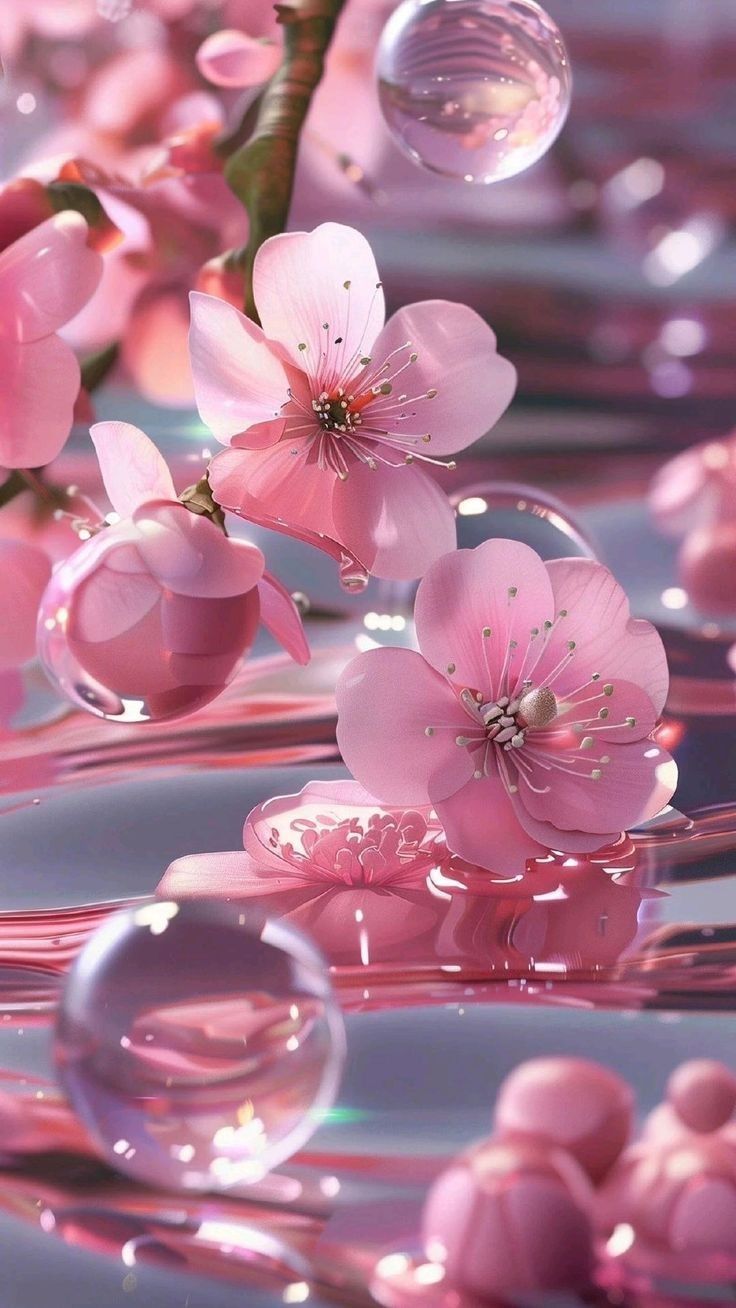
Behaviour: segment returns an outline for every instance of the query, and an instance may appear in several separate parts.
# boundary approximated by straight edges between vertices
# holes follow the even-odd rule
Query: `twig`
[[[253,265],[258,250],[265,240],[285,230],[292,193],[300,133],[308,112],[313,94],[322,76],[325,59],[344,0],[292,0],[287,4],[277,5],[279,21],[284,29],[284,55],[282,64],[262,95],[254,133],[251,138],[231,155],[225,167],[225,176],[231,188],[247,209],[249,217],[249,240],[238,257],[245,276],[245,311],[252,320],[258,321],[252,286]]]

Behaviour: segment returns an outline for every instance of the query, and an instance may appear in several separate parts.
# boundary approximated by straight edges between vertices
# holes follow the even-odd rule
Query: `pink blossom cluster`
[[[299,611],[289,591],[267,571],[264,554],[242,532],[266,527],[327,552],[345,583],[420,581],[415,608],[416,648],[375,648],[349,664],[337,688],[338,746],[367,803],[380,805],[367,825],[357,815],[273,844],[250,827],[245,855],[298,885],[307,865],[351,886],[387,885],[414,893],[437,835],[452,855],[508,881],[551,851],[572,855],[600,850],[659,811],[672,797],[677,770],[655,735],[669,685],[663,646],[653,626],[631,618],[626,597],[604,565],[578,559],[544,562],[527,546],[499,539],[459,552],[447,478],[458,457],[491,431],[512,402],[517,376],[486,320],[465,304],[439,298],[404,305],[387,317],[383,282],[372,248],[359,230],[334,221],[260,241],[245,278],[248,219],[224,175],[229,138],[247,133],[250,97],[276,72],[282,57],[281,31],[269,7],[224,0],[214,17],[189,0],[88,0],[62,5],[8,0],[0,24],[0,53],[12,68],[25,60],[51,94],[61,122],[21,155],[16,176],[0,192],[0,385],[2,389],[0,521],[0,664],[7,721],[18,702],[18,670],[37,650],[51,678],[74,703],[108,718],[136,721],[185,715],[213,699],[236,674],[264,624],[298,664],[310,657]],[[156,405],[196,408],[213,441],[222,446],[194,487],[179,487],[152,441],[130,422],[95,421],[93,389],[106,368]],[[353,5],[330,53],[327,100],[318,94],[304,142],[328,132],[321,107],[366,74],[366,31],[380,24],[384,5],[363,0],[361,27]],[[55,473],[74,421],[90,427],[101,473],[99,509]],[[539,73],[539,104],[553,103],[557,88]],[[241,313],[247,279],[255,309]]]

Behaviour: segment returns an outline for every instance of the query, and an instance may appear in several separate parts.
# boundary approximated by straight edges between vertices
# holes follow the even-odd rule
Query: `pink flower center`
[[[271,827],[268,843],[270,848],[308,881],[329,881],[354,886],[398,884],[417,880],[436,860],[434,850],[437,834],[431,830],[421,813],[410,810],[396,815],[380,812],[340,819],[328,813],[319,814],[313,819],[300,816],[285,821],[285,829]]]
[[[413,395],[410,388],[404,389],[404,376],[420,358],[411,341],[406,341],[378,362],[363,352],[363,338],[349,353],[347,325],[350,321],[350,281],[346,281],[345,327],[336,330],[334,324],[322,323],[322,341],[318,356],[313,358],[314,346],[305,341],[299,343],[311,395],[308,401],[292,391],[283,412],[287,420],[283,439],[291,442],[294,456],[304,454],[324,470],[330,470],[342,480],[348,480],[351,467],[359,462],[374,470],[380,466],[397,467],[416,460],[454,469],[455,463],[436,459],[425,452],[432,439],[431,431],[422,430],[424,402],[435,398],[438,392],[435,386]]]
[[[610,701],[616,689],[613,682],[603,683],[599,672],[562,696],[552,688],[576,656],[576,640],[567,640],[557,664],[539,676],[539,669],[547,659],[550,639],[569,612],[561,610],[554,622],[549,621],[530,631],[521,657],[520,640],[508,640],[501,667],[492,668],[488,653],[491,627],[484,627],[480,635],[489,680],[485,690],[459,686],[454,682],[455,664],[449,663],[445,672],[470,720],[467,731],[456,735],[456,744],[470,753],[474,762],[474,778],[481,779],[497,769],[510,794],[518,792],[520,783],[539,794],[548,792],[550,784],[539,786],[538,779],[562,773],[584,780],[599,781],[611,759],[605,751],[606,732],[636,725],[636,718],[626,715],[621,722],[611,717]],[[438,723],[425,727],[427,737],[443,730],[457,730],[456,725]],[[510,605],[518,593],[515,586],[508,591]]]

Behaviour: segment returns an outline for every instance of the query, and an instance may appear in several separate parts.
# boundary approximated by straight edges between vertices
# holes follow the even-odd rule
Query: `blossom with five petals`
[[[348,227],[326,223],[310,233],[288,233],[266,240],[256,256],[252,282],[262,328],[254,325],[230,304],[198,292],[192,294],[191,356],[196,398],[201,417],[219,441],[232,447],[212,461],[209,477],[218,502],[251,520],[297,536],[382,578],[409,579],[422,575],[432,561],[456,545],[454,515],[446,496],[427,469],[475,442],[494,425],[509,404],[515,388],[515,368],[497,353],[494,332],[474,311],[460,304],[433,300],[401,308],[384,327],[384,295],[372,252],[363,235]]]
[[[619,832],[656,814],[671,797],[677,780],[674,760],[649,737],[667,698],[668,670],[661,639],[651,623],[630,619],[627,597],[605,566],[583,558],[543,562],[531,548],[511,540],[488,540],[473,550],[454,551],[435,563],[420,584],[414,610],[420,651],[382,647],[360,655],[346,667],[337,685],[338,739],[344,760],[358,781],[387,804],[433,804],[452,850],[466,860],[505,875],[523,871],[528,861],[552,849],[570,853],[595,850],[613,842]]]

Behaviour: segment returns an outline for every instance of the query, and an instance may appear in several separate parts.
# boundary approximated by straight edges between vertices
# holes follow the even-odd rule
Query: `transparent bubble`
[[[402,149],[416,162],[435,173],[484,185],[513,176],[534,164],[552,145],[567,118],[571,95],[570,65],[559,29],[535,0],[403,0],[387,23],[378,49],[377,70],[380,101],[385,120]]]
[[[60,1007],[55,1048],[58,1075],[73,1107],[113,1167],[149,1183],[182,1189],[223,1190],[254,1183],[300,1148],[312,1134],[337,1092],[344,1054],[344,1029],[322,959],[300,933],[278,921],[265,921],[236,903],[199,900],[180,903],[160,901],[130,908],[109,918],[86,944],[69,975]]]
[[[457,489],[450,497],[457,514],[458,548],[474,548],[483,541],[493,537],[511,538],[529,545],[545,560],[578,556],[596,559],[595,547],[582,524],[577,522],[571,510],[554,496],[542,490],[519,483],[488,481]]]
[[[55,687],[77,706],[104,718],[131,723],[174,718],[192,713],[217,697],[231,680],[254,641],[259,619],[257,591],[217,598],[174,593],[143,572],[126,539],[123,525],[104,529],[63,562],[53,575],[41,600],[37,630],[37,649],[44,668]]]

